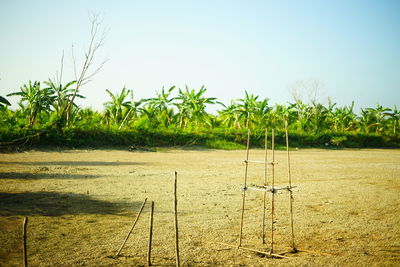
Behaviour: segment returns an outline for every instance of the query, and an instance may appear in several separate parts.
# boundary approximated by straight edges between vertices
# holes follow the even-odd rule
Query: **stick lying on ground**
[[[241,246],[239,248],[237,245],[233,245],[225,243],[219,242],[208,242],[208,243],[221,245],[226,246],[233,248],[245,250],[254,252],[265,255],[265,256],[273,258],[288,258],[288,257],[278,254],[276,254],[268,252],[258,250]]]

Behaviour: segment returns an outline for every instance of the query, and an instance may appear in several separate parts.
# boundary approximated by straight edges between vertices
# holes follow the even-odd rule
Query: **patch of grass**
[[[165,129],[133,128],[126,130],[107,129],[99,127],[97,128],[70,128],[63,131],[59,131],[53,128],[33,129],[5,129],[0,127],[0,143],[6,144],[13,140],[18,140],[12,145],[33,146],[50,146],[85,147],[96,147],[119,146],[127,147],[132,146],[147,147],[196,146],[217,149],[233,150],[238,149],[245,149],[247,141],[247,129],[226,129],[222,128],[208,129],[177,129],[179,128]],[[329,132],[316,134],[308,134],[291,132],[289,139],[290,147],[313,148],[400,148],[400,138],[397,136],[384,136],[375,134],[355,133],[333,133]],[[253,131],[251,135],[251,139],[250,143],[252,148],[263,148],[265,139],[263,131]],[[275,149],[285,149],[285,132],[279,131],[275,131]],[[269,136],[269,149],[271,146],[271,141]]]
[[[241,149],[245,149],[247,147],[241,144],[221,139],[213,139],[211,140],[206,140],[205,143],[205,147],[213,149],[235,150]]]

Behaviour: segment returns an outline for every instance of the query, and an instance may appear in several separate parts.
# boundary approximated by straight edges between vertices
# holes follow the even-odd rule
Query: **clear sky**
[[[205,84],[208,95],[228,104],[230,100],[243,97],[245,90],[270,100],[270,104],[285,104],[293,99],[288,90],[300,82],[307,85],[319,80],[318,99],[325,104],[328,96],[340,106],[349,105],[354,99],[357,111],[361,107],[373,107],[378,103],[387,107],[400,106],[400,0],[339,0],[257,1],[211,0],[107,1],[71,0],[67,1],[41,0],[0,0],[0,95],[4,96],[11,92],[18,91],[19,87],[30,80],[43,81],[55,76],[63,50],[65,54],[64,83],[74,79],[72,72],[71,47],[73,43],[77,58],[82,60],[84,48],[88,45],[90,27],[88,12],[101,13],[104,17],[104,26],[109,28],[105,43],[96,57],[99,62],[108,57],[108,62],[92,82],[83,87],[81,93],[88,99],[80,101],[81,105],[102,110],[104,102],[108,100],[106,88],[114,92],[121,90],[124,85],[129,89],[133,89],[136,98],[151,97],[164,86],[169,87],[175,85],[182,88],[186,85],[196,89]],[[307,102],[310,88],[297,88]],[[13,104],[18,97],[9,97]]]

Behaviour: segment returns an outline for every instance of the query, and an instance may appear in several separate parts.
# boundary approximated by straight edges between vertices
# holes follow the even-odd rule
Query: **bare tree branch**
[[[79,73],[77,72],[76,59],[74,54],[74,50],[72,45],[72,55],[73,59],[74,71],[76,82],[76,86],[73,94],[68,101],[68,103],[64,109],[62,113],[62,117],[69,113],[73,105],[75,99],[81,87],[90,82],[93,77],[100,72],[104,65],[108,60],[108,59],[103,60],[93,71],[89,71],[94,67],[94,59],[98,51],[103,45],[105,40],[106,34],[105,30],[100,34],[100,28],[103,22],[99,14],[93,14],[88,16],[91,23],[90,36],[89,46],[88,47],[84,54],[84,61],[81,69]]]

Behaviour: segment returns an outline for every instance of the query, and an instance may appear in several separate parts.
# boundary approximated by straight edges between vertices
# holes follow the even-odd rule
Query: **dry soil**
[[[239,232],[244,172],[245,151],[159,149],[158,152],[133,152],[118,150],[86,150],[36,151],[0,154],[0,266],[22,266],[22,223],[24,215],[29,218],[27,235],[28,257],[30,266],[140,266],[146,264],[148,237],[149,207],[148,202],[120,257],[115,257],[144,199],[155,202],[152,264],[160,266],[171,266],[175,264],[173,209],[173,172],[178,171],[178,212],[181,264],[187,266],[263,266],[267,265],[286,266],[400,266],[400,150],[307,150],[291,151],[292,184],[297,186],[293,191],[295,245],[301,252],[290,254],[291,235],[288,191],[280,191],[276,194],[275,251],[287,257],[283,259],[272,259],[250,251],[239,250],[224,244],[237,245]],[[263,192],[247,190],[243,234],[243,246],[269,252],[271,237],[271,193],[267,193],[266,244],[261,241],[262,228]],[[287,186],[287,164],[285,151],[278,151],[275,155],[278,163],[275,167],[276,185]],[[250,163],[249,168],[248,185],[262,185],[264,177],[264,164]],[[250,150],[250,159],[263,161],[264,150]],[[268,179],[271,180],[271,165],[268,170]]]

